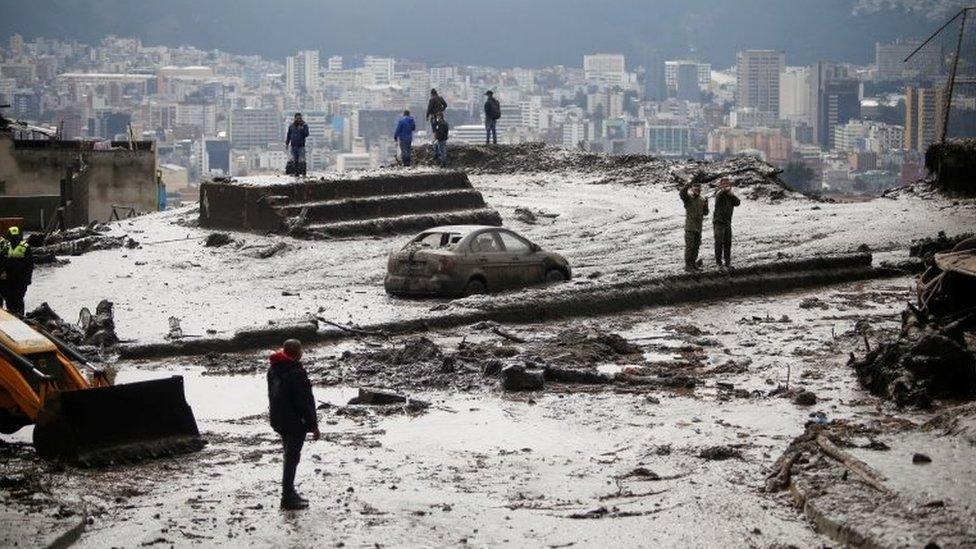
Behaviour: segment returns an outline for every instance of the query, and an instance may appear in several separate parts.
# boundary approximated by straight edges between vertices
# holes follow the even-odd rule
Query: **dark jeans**
[[[24,316],[25,312],[25,304],[24,300],[27,289],[27,285],[12,285],[4,284],[0,289],[0,306],[5,305],[7,311],[15,315]]]
[[[282,483],[282,497],[285,498],[296,494],[294,483],[296,472],[301,456],[301,451],[305,442],[306,433],[281,433],[284,453]]]
[[[306,152],[304,146],[292,146],[290,149],[291,155],[291,159],[295,162],[306,162]]]
[[[401,155],[401,161],[404,166],[411,166],[411,141],[407,141],[402,139],[398,141]]]
[[[437,140],[434,144],[434,148],[435,156],[439,162],[440,166],[446,166],[447,162],[447,140],[443,141]]]
[[[685,230],[685,266],[693,266],[697,263],[702,236],[700,231],[693,231]]]
[[[715,255],[717,264],[729,266],[731,258],[732,234],[732,230],[730,225],[718,224],[713,225],[714,233],[714,237]]]
[[[492,142],[497,145],[497,128],[496,130],[497,120],[488,118],[485,122],[486,134],[486,144]]]

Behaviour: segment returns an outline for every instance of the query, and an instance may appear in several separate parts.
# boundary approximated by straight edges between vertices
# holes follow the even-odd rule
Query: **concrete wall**
[[[67,167],[75,163],[80,156],[89,169],[79,182],[87,182],[87,221],[108,221],[113,204],[135,208],[139,212],[156,211],[158,198],[155,177],[157,160],[155,146],[152,142],[139,142],[137,150],[98,150],[82,149],[80,142],[69,141],[55,142],[14,142],[9,134],[0,133],[0,177],[7,196],[60,195],[60,183],[66,172]]]

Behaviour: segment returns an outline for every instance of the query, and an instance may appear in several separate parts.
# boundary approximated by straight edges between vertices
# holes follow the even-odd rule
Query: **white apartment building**
[[[711,64],[685,60],[672,60],[670,61],[665,61],[665,83],[669,90],[676,90],[678,87],[678,76],[681,65],[695,65],[697,69],[699,87],[705,91],[711,86]]]
[[[388,87],[392,85],[394,80],[395,60],[392,58],[368,56],[364,59],[364,69],[370,81],[367,85],[384,87]]]
[[[902,149],[904,145],[905,131],[902,126],[892,125],[871,121],[851,120],[847,124],[835,127],[835,147],[837,151],[854,152],[874,152],[882,154],[888,151]]]
[[[780,76],[785,67],[785,53],[781,51],[767,50],[748,50],[737,53],[737,84],[736,105],[741,108],[750,108],[773,113],[778,117],[780,113]]]
[[[588,83],[600,85],[615,86],[613,85],[623,86],[628,81],[625,65],[625,58],[624,54],[606,53],[584,55],[583,64],[585,78]]]
[[[371,156],[367,153],[345,153],[336,155],[336,168],[339,172],[358,170],[366,170],[371,168]]]
[[[295,56],[286,57],[286,90],[292,94],[300,93],[311,94],[318,90],[319,78],[319,52],[313,50],[299,51]]]
[[[795,122],[809,122],[812,115],[810,104],[811,95],[810,90],[810,67],[786,67],[780,76],[780,109],[779,118]]]

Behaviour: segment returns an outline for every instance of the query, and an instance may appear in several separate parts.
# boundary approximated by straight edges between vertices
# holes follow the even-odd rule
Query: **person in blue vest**
[[[409,110],[404,110],[402,118],[398,122],[394,135],[394,140],[398,143],[401,155],[401,161],[404,166],[411,166],[411,148],[413,133],[416,129],[414,118],[411,115]]]
[[[9,228],[5,236],[6,246],[0,245],[0,294],[8,312],[22,317],[25,313],[25,304],[24,300],[28,287],[32,282],[34,263],[31,248],[23,236],[19,227],[14,226]]]

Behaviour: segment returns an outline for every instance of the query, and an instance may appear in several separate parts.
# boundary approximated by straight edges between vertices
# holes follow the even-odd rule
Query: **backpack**
[[[486,113],[487,117],[493,120],[497,120],[501,117],[500,106],[499,102],[496,99],[492,98],[487,100],[486,107]]]

